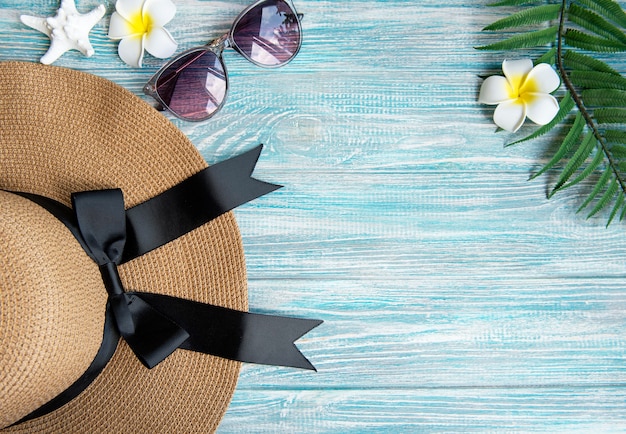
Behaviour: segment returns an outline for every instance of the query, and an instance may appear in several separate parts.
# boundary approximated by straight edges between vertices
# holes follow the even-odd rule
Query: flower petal
[[[506,101],[497,106],[494,112],[493,119],[497,126],[508,131],[513,132],[518,130],[524,122],[526,115],[526,106],[516,101]]]
[[[159,27],[154,27],[151,32],[146,35],[145,42],[145,48],[152,56],[159,58],[166,58],[174,54],[177,48],[177,44],[166,29]]]
[[[479,94],[478,101],[485,104],[497,104],[511,99],[511,90],[509,82],[505,77],[499,76],[490,76],[485,79],[481,86]]]
[[[144,44],[145,34],[140,36],[134,36],[125,38],[121,40],[118,46],[118,53],[120,57],[124,62],[133,67],[141,67],[144,53]]]
[[[554,69],[549,64],[541,63],[534,67],[528,74],[525,81],[520,90],[520,93],[530,92],[531,93],[550,93],[556,90],[561,84],[560,78]]]
[[[145,0],[117,0],[115,7],[117,12],[124,18],[128,21],[132,21],[134,16],[141,13]]]
[[[502,65],[502,69],[505,76],[509,81],[511,87],[517,91],[522,84],[527,74],[531,71],[533,67],[533,63],[531,59],[521,59],[512,61],[504,60]]]
[[[544,125],[550,122],[555,117],[559,110],[559,105],[556,99],[552,95],[543,93],[539,93],[535,94],[531,94],[532,98],[526,103],[527,111],[527,115],[530,120],[539,125]]]
[[[176,12],[176,7],[171,0],[145,0],[142,11],[142,16],[152,23],[153,26],[158,27],[162,27],[170,21],[172,20]]]
[[[115,40],[124,38],[130,36],[136,35],[135,29],[133,27],[126,19],[117,12],[113,12],[110,19],[109,29],[108,33],[108,37]]]

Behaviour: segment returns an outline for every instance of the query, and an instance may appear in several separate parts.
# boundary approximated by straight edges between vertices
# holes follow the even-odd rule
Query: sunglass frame
[[[176,117],[183,120],[193,122],[201,122],[209,119],[217,113],[223,106],[227,98],[229,86],[228,73],[226,65],[223,58],[223,51],[227,48],[231,48],[255,65],[265,68],[271,69],[281,67],[292,61],[298,54],[302,46],[302,26],[301,21],[304,15],[297,12],[291,0],[279,0],[288,6],[295,16],[299,34],[298,47],[290,58],[284,62],[273,65],[263,64],[254,60],[239,48],[233,38],[233,32],[243,17],[253,9],[259,5],[270,0],[258,0],[244,9],[235,19],[228,32],[204,45],[191,48],[182,52],[162,66],[149,80],[145,85],[143,89],[144,94],[153,98],[158,102],[156,109],[160,111],[166,110]],[[225,76],[225,89],[224,96],[220,104],[210,113],[206,116],[198,119],[186,117],[177,113],[168,106],[162,99],[157,90],[157,84],[163,73],[182,58],[196,51],[210,51],[214,53],[219,60]]]

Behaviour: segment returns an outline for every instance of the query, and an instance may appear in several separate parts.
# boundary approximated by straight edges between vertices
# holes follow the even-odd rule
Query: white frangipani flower
[[[550,65],[544,63],[533,66],[532,60],[528,59],[510,61],[505,60],[502,65],[504,76],[489,76],[482,84],[478,98],[479,102],[492,105],[497,105],[493,117],[495,124],[506,131],[515,132],[522,126],[526,117],[538,125],[544,125],[550,122],[556,115],[559,109],[558,101],[550,94],[560,86],[560,79],[558,75]]]
[[[116,0],[116,11],[111,15],[108,37],[115,40],[120,40],[118,47],[118,54],[123,61],[131,66],[142,67],[144,49],[153,56],[159,58],[165,58],[170,56],[175,52],[177,45],[172,36],[164,27],[175,16],[176,8],[171,0]]]

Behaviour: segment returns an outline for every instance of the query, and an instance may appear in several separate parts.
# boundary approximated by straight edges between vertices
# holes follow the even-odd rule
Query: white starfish
[[[81,15],[76,9],[74,0],[61,0],[61,4],[54,17],[39,17],[27,15],[21,15],[20,20],[26,25],[47,35],[50,39],[50,46],[47,52],[41,57],[40,62],[44,64],[50,64],[55,61],[62,55],[69,50],[73,49],[78,50],[88,57],[92,56],[95,52],[89,40],[89,32],[100,20],[104,16],[106,9],[102,4],[89,12]]]

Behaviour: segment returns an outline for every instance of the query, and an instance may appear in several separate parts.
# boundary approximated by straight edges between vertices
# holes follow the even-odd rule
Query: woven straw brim
[[[140,203],[169,188],[206,167],[205,161],[186,137],[161,115],[136,96],[109,81],[82,72],[30,63],[0,62],[0,189],[24,191],[47,196],[69,205],[71,192],[109,188],[122,188],[127,208]],[[5,429],[0,432],[117,433],[204,433],[214,431],[226,410],[236,386],[240,363],[189,351],[178,350],[152,370],[145,368],[122,340],[112,359],[98,378],[80,396],[56,411],[40,418]],[[247,311],[246,273],[241,239],[233,214],[228,213],[170,243],[121,266],[120,274],[126,289],[166,294]],[[36,386],[18,362],[0,367],[0,394],[6,394],[6,384],[27,383],[37,397]],[[69,344],[52,336],[45,337],[56,350],[75,352],[82,342]],[[16,275],[32,273],[32,264],[15,261]],[[78,270],[81,266],[68,254],[60,259]],[[20,291],[33,291],[37,288],[20,288]],[[26,343],[29,336],[18,336]]]

